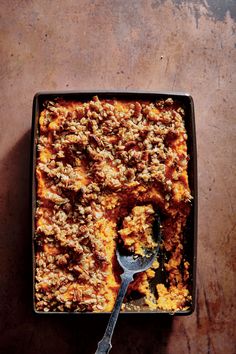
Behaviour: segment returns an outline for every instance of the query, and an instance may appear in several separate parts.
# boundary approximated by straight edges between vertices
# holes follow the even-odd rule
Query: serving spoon
[[[132,280],[135,274],[142,272],[150,268],[152,264],[156,258],[158,253],[161,240],[160,227],[160,216],[156,214],[153,226],[153,234],[157,243],[157,247],[151,250],[149,249],[144,251],[144,256],[138,255],[131,253],[126,250],[119,243],[116,249],[116,255],[118,262],[124,271],[121,275],[121,283],[119,291],[117,296],[115,305],[111,314],[106,328],[105,333],[102,339],[98,344],[95,354],[105,354],[109,353],[112,347],[111,341],[114,330],[122,304],[125,295],[128,287]]]

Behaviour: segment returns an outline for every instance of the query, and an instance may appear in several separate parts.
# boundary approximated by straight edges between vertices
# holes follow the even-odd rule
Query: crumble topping
[[[162,214],[163,249],[167,258],[164,265],[166,273],[166,284],[157,284],[157,294],[151,293],[149,280],[154,277],[158,262],[149,270],[138,275],[129,288],[129,293],[136,291],[143,295],[146,303],[150,308],[174,311],[186,309],[190,300],[188,285],[188,265],[183,256],[183,232],[190,207],[191,196],[188,184],[187,168],[188,160],[183,108],[171,98],[154,102],[141,102],[110,100],[101,100],[96,96],[89,102],[66,101],[62,99],[46,102],[39,119],[38,157],[36,171],[37,178],[36,245],[36,308],[40,311],[85,311],[102,312],[112,310],[120,282],[119,275],[121,271],[116,261],[115,250],[117,241],[120,236],[126,245],[136,252],[142,255],[142,244],[148,247],[153,247],[151,226],[156,209]],[[122,227],[117,228],[122,219]]]

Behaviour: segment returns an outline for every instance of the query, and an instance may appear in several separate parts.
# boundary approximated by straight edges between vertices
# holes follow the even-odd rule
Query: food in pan
[[[189,286],[189,263],[184,257],[184,231],[191,206],[191,196],[188,182],[187,167],[188,163],[187,136],[184,124],[184,110],[179,103],[170,98],[156,102],[100,99],[96,95],[91,101],[83,102],[60,99],[45,102],[39,118],[39,136],[37,146],[38,153],[36,166],[37,186],[37,202],[35,235],[36,253],[36,270],[35,301],[37,311],[71,311],[106,312],[112,310],[120,283],[120,269],[117,263],[115,252],[117,242],[122,242],[129,251],[142,255],[144,249],[157,247],[152,229],[155,213],[161,215],[162,245],[162,261],[158,258],[148,270],[138,275],[129,287],[123,310],[132,310],[132,295],[141,297],[147,309],[170,311],[187,310],[191,301]],[[165,275],[165,282],[157,282],[155,289],[150,285],[159,267]]]
[[[155,242],[155,237],[153,228],[155,217],[155,212],[152,205],[150,204],[148,205],[136,206],[132,209],[130,214],[124,218],[122,225],[122,229],[118,231],[119,236],[120,235],[123,242],[123,246],[129,251],[137,255],[145,256],[145,250],[151,250],[157,248],[157,242]]]

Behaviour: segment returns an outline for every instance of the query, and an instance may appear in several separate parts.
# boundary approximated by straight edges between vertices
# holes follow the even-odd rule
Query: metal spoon
[[[95,354],[105,354],[109,353],[112,347],[111,340],[118,317],[124,297],[126,293],[128,286],[133,279],[133,276],[138,273],[146,270],[150,268],[158,253],[161,240],[160,231],[160,217],[156,215],[153,227],[153,232],[155,239],[157,242],[157,247],[154,249],[145,251],[145,256],[136,255],[126,251],[122,246],[118,245],[116,251],[117,260],[124,271],[121,276],[122,282],[119,290],[114,308],[109,319],[107,327],[104,335],[102,339],[99,343]]]

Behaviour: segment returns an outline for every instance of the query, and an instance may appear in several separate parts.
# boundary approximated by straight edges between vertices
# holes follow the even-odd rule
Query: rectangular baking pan
[[[42,314],[82,314],[99,315],[107,313],[79,312],[45,312],[37,311],[35,305],[35,255],[36,251],[34,238],[35,230],[35,216],[37,195],[36,194],[36,177],[35,173],[37,157],[37,153],[36,148],[38,136],[39,119],[40,113],[43,108],[43,103],[47,100],[53,100],[58,97],[62,97],[66,100],[71,100],[86,101],[91,100],[93,96],[98,95],[100,99],[114,99],[112,98],[127,100],[145,100],[153,102],[162,99],[166,99],[170,97],[179,102],[185,108],[185,125],[188,136],[187,144],[188,152],[190,159],[188,165],[188,173],[190,190],[193,197],[191,211],[187,221],[187,225],[185,231],[187,241],[184,245],[185,252],[184,257],[190,262],[190,293],[192,297],[192,302],[188,310],[174,312],[158,310],[154,311],[146,309],[142,311],[121,312],[121,314],[159,314],[182,315],[188,315],[192,314],[195,308],[196,296],[196,271],[197,249],[197,208],[198,204],[197,179],[197,153],[195,123],[194,106],[192,97],[188,93],[176,92],[145,92],[137,91],[133,92],[117,91],[98,91],[72,91],[40,92],[35,94],[33,102],[31,141],[31,175],[32,187],[31,191],[32,219],[32,255],[33,277],[33,308],[35,313]]]

